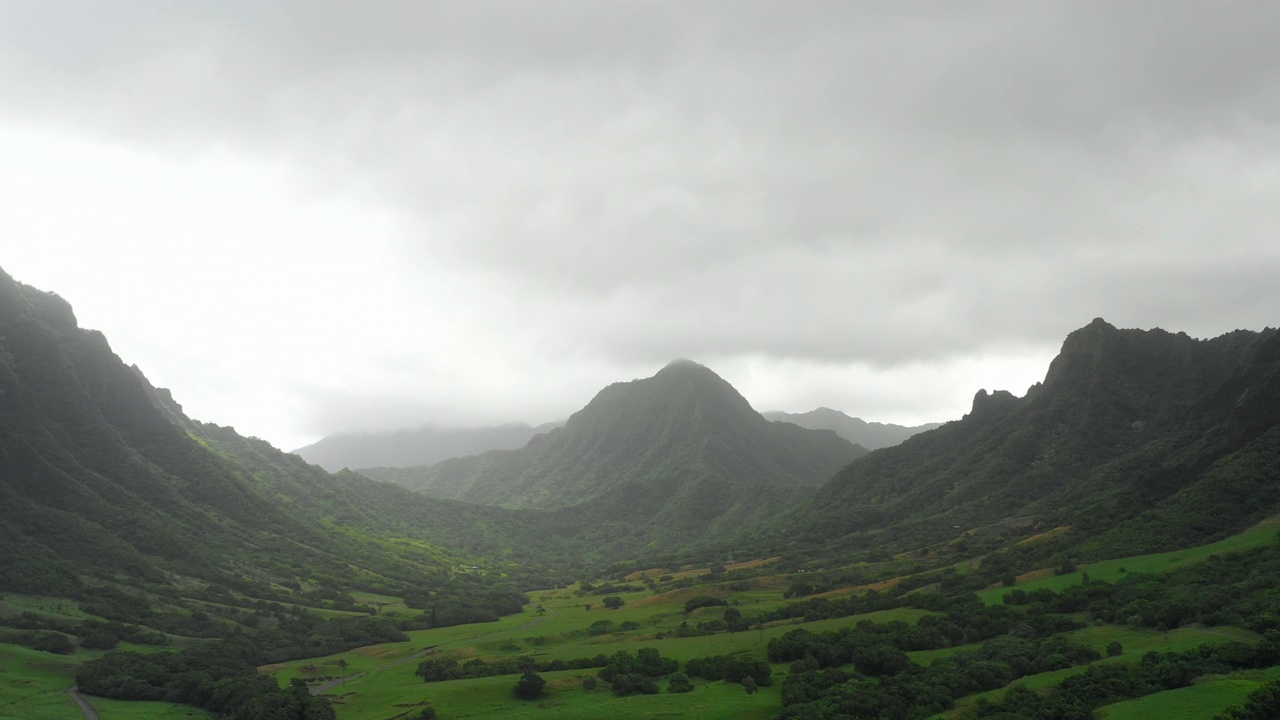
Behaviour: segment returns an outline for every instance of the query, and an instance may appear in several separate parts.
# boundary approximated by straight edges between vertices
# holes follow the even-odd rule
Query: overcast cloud
[[[717,369],[759,408],[801,411],[823,404],[872,420],[912,423],[958,418],[978,388],[1023,390],[1039,378],[1065,335],[1099,315],[1122,327],[1161,327],[1202,337],[1277,324],[1280,281],[1280,4],[1247,2],[403,2],[11,2],[0,4],[0,262],[15,278],[67,296],[86,325],[104,330],[121,356],[173,391],[192,415],[293,447],[333,431],[438,423],[457,425],[566,417],[608,382],[649,375],[678,355]]]

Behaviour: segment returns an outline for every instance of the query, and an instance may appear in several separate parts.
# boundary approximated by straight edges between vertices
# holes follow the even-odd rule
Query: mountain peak
[[[697,370],[710,370],[706,366],[685,358],[675,358],[666,365],[658,372]]]

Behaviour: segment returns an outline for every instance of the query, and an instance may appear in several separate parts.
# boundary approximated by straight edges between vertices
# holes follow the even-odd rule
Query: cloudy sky
[[[174,393],[190,414],[290,448],[342,430],[562,419],[610,382],[648,376],[677,355],[701,361],[735,384],[757,408],[802,411],[824,404],[872,420],[912,423],[959,418],[979,387],[1022,392],[1041,377],[1065,335],[1098,315],[1121,327],[1162,327],[1202,337],[1278,324],[1280,302],[1280,4],[1260,2],[712,2],[662,1],[198,2],[7,0],[0,4],[0,266],[19,280],[66,296],[84,325],[104,330],[118,354]]]

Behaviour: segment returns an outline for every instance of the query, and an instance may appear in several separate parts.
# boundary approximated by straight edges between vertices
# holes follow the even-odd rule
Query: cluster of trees
[[[754,686],[768,686],[772,684],[772,671],[770,665],[762,660],[741,655],[722,655],[691,659],[685,665],[685,672],[690,676],[712,681],[724,680],[732,682],[744,683],[749,678]]]
[[[1092,720],[1095,709],[1115,702],[1190,685],[1195,677],[1209,673],[1224,673],[1239,669],[1265,667],[1280,661],[1280,634],[1275,634],[1256,647],[1235,643],[1217,647],[1207,646],[1181,653],[1146,653],[1138,664],[1115,664],[1095,665],[1065,679],[1045,695],[1019,686],[1012,689],[999,704],[981,700],[972,711],[973,717],[1016,717],[1028,720]],[[1258,696],[1256,708],[1260,709],[1271,703],[1263,693]],[[1269,713],[1260,717],[1276,717]]]
[[[125,700],[161,700],[198,706],[229,720],[332,720],[337,716],[327,699],[311,696],[305,683],[297,679],[287,688],[281,689],[273,678],[258,673],[255,664],[257,654],[252,646],[230,642],[218,642],[190,646],[182,651],[147,654],[117,651],[86,663],[77,676],[77,686],[86,693]]]
[[[1130,575],[1115,583],[1091,581],[1054,593],[1043,589],[1031,592],[1015,589],[1004,596],[1007,604],[1023,606],[1032,611],[1066,613],[1086,611],[1096,619],[1112,623],[1169,629],[1193,623],[1240,626],[1259,632],[1280,628],[1280,616],[1274,608],[1280,607],[1280,556],[1272,546],[1212,558],[1171,573]]]
[[[125,700],[159,700],[196,705],[235,720],[268,720],[303,717],[314,720],[334,717],[327,700],[310,697],[305,684],[281,690],[272,678],[257,674],[258,665],[331,654],[370,644],[407,641],[394,620],[384,618],[320,619],[310,615],[288,616],[273,629],[192,645],[182,650],[144,654],[117,650],[83,664],[76,682],[87,693]]]
[[[662,657],[657,649],[641,647],[635,655],[625,651],[620,651],[611,656],[608,664],[597,674],[601,679],[609,683],[614,694],[624,696],[635,693],[654,694],[660,692],[653,680],[679,671],[679,661]]]
[[[1222,715],[1217,716],[1213,720],[1270,720],[1280,716],[1280,680],[1272,680],[1251,693],[1243,704],[1230,706]]]
[[[1011,692],[1001,703],[979,702],[972,716],[1041,720],[1086,720],[1102,705],[1187,685],[1198,675],[1280,664],[1280,620],[1273,610],[1280,595],[1280,556],[1272,546],[1208,560],[1169,574],[1130,576],[1114,584],[1089,580],[1056,593],[1046,590],[1009,592],[1003,606],[984,607],[976,596],[927,593],[900,599],[917,607],[944,611],[944,615],[923,617],[916,625],[860,623],[855,627],[821,633],[797,629],[768,643],[769,660],[793,664],[783,688],[783,720],[847,715],[889,718],[917,717],[944,711],[960,696],[1009,685],[1020,677],[1092,663],[1100,657],[1097,651],[1070,641],[1063,633],[1080,625],[1074,618],[1082,613],[1102,621],[1167,629],[1192,622],[1213,624],[1225,621],[1261,632],[1264,640],[1253,646],[1237,643],[1179,653],[1147,653],[1138,664],[1091,665],[1046,694],[1022,690]],[[979,649],[956,653],[925,668],[909,662],[904,651],[948,647],[987,638]],[[1274,717],[1266,714],[1280,692],[1263,688],[1252,702],[1231,711],[1241,718]],[[1121,644],[1114,642],[1106,649],[1109,656],[1123,653]]]
[[[481,622],[496,622],[502,616],[520,612],[529,599],[525,594],[508,585],[456,585],[441,587],[433,591],[415,589],[405,593],[404,600],[407,607],[426,610],[416,621],[416,626],[423,629],[444,627]]]
[[[669,692],[687,692],[693,689],[690,676],[712,681],[725,680],[743,684],[749,692],[772,683],[771,667],[765,661],[743,656],[715,656],[688,660],[682,673],[677,659],[663,657],[655,648],[641,648],[635,653],[620,651],[608,656],[601,654],[589,658],[545,660],[538,661],[530,657],[506,659],[490,662],[474,659],[461,664],[452,659],[429,659],[420,663],[416,673],[427,682],[433,682],[501,675],[522,675],[514,691],[518,698],[533,699],[545,696],[545,683],[537,673],[564,670],[601,668],[596,677],[609,684],[612,693],[621,696],[636,694],[657,694],[661,690],[656,681],[667,676]]]
[[[122,641],[146,645],[163,646],[169,643],[168,636],[135,625],[93,619],[73,620],[64,617],[39,615],[28,611],[15,616],[0,616],[0,626],[13,628],[16,632],[0,632],[0,641],[17,644],[52,653],[69,654],[75,651],[70,635],[76,637],[81,647],[94,650],[112,650]]]
[[[488,662],[478,659],[473,659],[461,664],[451,658],[429,659],[420,663],[415,673],[429,683],[452,680],[534,672],[603,668],[610,664],[611,659],[602,653],[589,658],[541,660],[526,656]]]
[[[927,668],[911,663],[901,649],[882,641],[876,644],[849,644],[846,661],[855,667],[852,671],[842,668],[846,664],[829,654],[832,646],[816,641],[801,659],[794,662],[782,690],[784,709],[781,718],[792,719],[841,716],[899,718],[927,716],[952,708],[955,699],[972,693],[1002,687],[1022,676],[1074,666],[1099,659],[1100,653],[1058,635],[1036,638],[1034,628],[1024,624],[1012,633],[987,641],[978,649],[938,660]],[[791,647],[798,650],[794,637]]]

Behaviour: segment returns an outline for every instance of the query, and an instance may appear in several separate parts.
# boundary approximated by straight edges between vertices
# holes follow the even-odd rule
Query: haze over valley
[[[445,720],[690,718],[700,720],[1273,720],[1280,710],[1280,133],[1280,6],[1238,2],[1097,3],[984,0],[960,4],[703,2],[147,3],[12,0],[0,14],[0,720]]]

